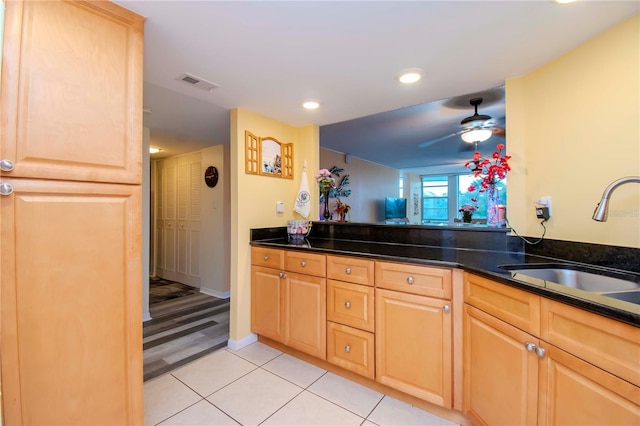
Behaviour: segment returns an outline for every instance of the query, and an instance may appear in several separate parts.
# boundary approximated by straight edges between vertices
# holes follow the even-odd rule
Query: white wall
[[[219,176],[218,184],[214,188],[210,188],[202,181],[201,204],[202,208],[201,237],[201,279],[200,292],[222,298],[229,298],[230,288],[230,200],[229,145],[218,145],[201,151],[202,159],[201,167],[203,176],[207,167],[212,166],[217,168]]]
[[[399,191],[399,171],[394,169],[351,156],[350,164],[345,163],[345,154],[335,151],[320,148],[320,168],[330,169],[334,166],[344,169],[344,174],[350,175],[350,184],[346,188],[352,190],[351,196],[341,199],[342,202],[347,204],[351,207],[350,214],[350,222],[371,223],[384,221],[384,201],[386,196],[398,197]],[[315,170],[309,176],[311,186],[313,182]],[[319,219],[314,216],[314,220]],[[337,181],[341,179],[342,175]]]
[[[149,128],[143,128],[142,159],[142,230],[142,304],[143,322],[151,319],[149,311],[149,287],[150,243],[150,226],[151,222],[150,194],[151,178],[149,149],[150,143],[150,132]]]

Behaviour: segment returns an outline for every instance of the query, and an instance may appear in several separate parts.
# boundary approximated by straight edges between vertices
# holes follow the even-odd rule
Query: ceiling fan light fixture
[[[163,150],[162,149],[155,147],[149,147],[149,152],[150,154],[154,154],[159,152]]]
[[[472,129],[461,134],[461,137],[464,142],[470,143],[479,142],[483,142],[490,138],[492,134],[492,130],[488,129],[484,129],[476,128],[477,129]]]
[[[424,74],[423,70],[419,68],[411,68],[400,71],[397,76],[397,80],[404,84],[410,84],[415,83],[421,79]]]

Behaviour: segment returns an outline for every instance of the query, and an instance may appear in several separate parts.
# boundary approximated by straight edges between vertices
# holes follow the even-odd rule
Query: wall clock
[[[204,175],[204,179],[207,186],[212,188],[216,186],[218,182],[219,177],[217,168],[213,166],[209,166],[205,171]]]

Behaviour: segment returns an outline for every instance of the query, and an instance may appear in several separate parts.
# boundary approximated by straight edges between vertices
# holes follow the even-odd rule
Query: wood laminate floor
[[[150,305],[151,320],[144,322],[143,327],[143,353],[144,381],[148,380],[197,359],[218,349],[226,347],[229,336],[229,299],[220,299],[200,293],[197,293]]]

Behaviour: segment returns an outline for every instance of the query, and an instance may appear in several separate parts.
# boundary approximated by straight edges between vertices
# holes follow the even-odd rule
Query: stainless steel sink
[[[587,291],[601,293],[616,292],[632,290],[640,290],[640,283],[637,278],[631,274],[615,274],[597,270],[584,271],[583,268],[578,269],[572,265],[544,265],[527,264],[525,265],[503,265],[499,267],[510,271],[514,279],[518,279],[524,277],[529,277],[569,287]],[[607,295],[607,296],[619,298],[617,296]]]

